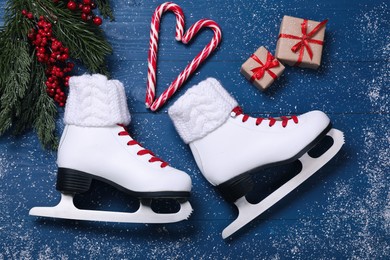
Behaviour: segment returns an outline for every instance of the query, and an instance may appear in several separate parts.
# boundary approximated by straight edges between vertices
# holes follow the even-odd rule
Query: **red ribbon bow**
[[[294,53],[298,51],[299,49],[299,56],[297,61],[295,64],[296,66],[300,64],[302,62],[305,48],[307,49],[309,57],[310,57],[311,61],[313,57],[313,53],[309,43],[320,44],[318,45],[323,45],[323,41],[312,39],[311,39],[328,21],[327,19],[319,23],[313,30],[308,33],[307,34],[308,20],[304,19],[303,23],[301,25],[302,36],[298,36],[287,34],[281,34],[280,33],[279,38],[284,38],[300,40],[299,42],[294,45],[291,49]]]
[[[274,79],[278,78],[276,77],[278,76],[271,71],[270,70],[271,68],[279,66],[279,61],[274,58],[272,54],[268,52],[267,55],[267,59],[265,64],[262,63],[258,57],[254,54],[251,55],[251,58],[255,60],[256,62],[260,64],[260,66],[253,69],[250,71],[254,73],[253,74],[250,80],[252,82],[256,79],[258,80],[262,78],[263,77],[265,72],[266,72]]]

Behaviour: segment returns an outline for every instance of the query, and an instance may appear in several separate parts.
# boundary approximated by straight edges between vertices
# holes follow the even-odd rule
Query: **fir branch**
[[[13,117],[14,121],[12,131],[13,135],[19,135],[32,128],[36,130],[41,143],[44,148],[56,149],[58,145],[58,139],[55,135],[55,121],[57,114],[57,108],[52,98],[47,95],[45,82],[46,78],[43,67],[38,63],[36,59],[33,59],[31,68],[34,73],[32,74],[28,84],[28,88],[19,108],[21,112]]]
[[[37,97],[34,103],[36,103],[32,109],[32,114],[35,115],[34,124],[34,128],[37,132],[39,138],[43,146],[46,148],[56,149],[58,146],[58,140],[55,134],[56,125],[55,122],[57,114],[57,108],[55,104],[53,99],[46,94],[45,75],[43,68],[40,66],[36,66],[36,72],[32,80],[32,84],[38,92],[38,95],[32,95]]]
[[[62,1],[55,3],[51,0],[8,0],[5,9],[4,24],[0,29],[0,136],[12,128],[14,134],[20,134],[34,127],[42,144],[46,148],[56,149],[59,140],[55,136],[57,109],[53,99],[46,92],[46,83],[45,65],[38,62],[35,53],[35,48],[31,46],[27,36],[32,28],[36,29],[37,20],[41,16],[52,24],[53,34],[65,47],[69,48],[69,53],[72,58],[79,59],[86,68],[92,72],[108,74],[105,64],[105,57],[112,52],[111,46],[105,39],[103,31],[91,23],[83,22],[80,17],[80,12],[72,12],[66,8],[66,4]],[[113,19],[112,11],[109,5],[109,0],[99,0],[102,13]],[[27,19],[22,13],[22,9],[32,13],[35,19]]]
[[[4,47],[0,53],[0,69],[1,73],[0,80],[1,97],[0,98],[0,135],[6,132],[10,127],[11,129],[13,119],[19,117],[21,112],[21,101],[24,97],[28,88],[30,77],[30,66],[32,58],[29,53],[29,45],[25,42],[1,38],[0,42],[2,43]]]
[[[97,5],[100,11],[104,18],[105,18],[109,17],[112,22],[115,19],[113,13],[113,12],[110,5],[110,0],[96,0]]]
[[[7,109],[2,109],[0,112],[0,125],[1,123],[0,131],[0,135],[3,135],[12,125],[12,110],[9,108],[5,108]]]
[[[26,95],[21,105],[21,112],[19,117],[15,121],[14,119],[13,129],[12,133],[15,135],[19,135],[32,128],[36,115],[36,111],[32,107],[36,102],[40,94],[40,89],[36,85],[36,81],[37,74],[31,74],[29,85]],[[35,72],[37,67],[39,66],[35,58],[32,63],[31,70]],[[45,144],[42,145],[46,146]]]
[[[71,56],[82,61],[89,70],[93,72],[97,72],[107,74],[106,68],[104,66],[106,56],[112,53],[112,47],[105,39],[101,30],[90,24],[82,22],[76,23],[70,19],[64,20],[59,19],[53,29],[54,32],[59,40],[63,42],[69,49]]]
[[[32,26],[32,22],[24,18],[21,12],[24,9],[30,9],[34,5],[30,1],[26,0],[19,0],[17,1],[9,0],[6,5],[5,10],[4,21],[4,28],[3,32],[5,36],[11,38],[15,40],[27,40],[27,35],[28,31]]]
[[[9,31],[15,31],[20,32],[16,37],[25,39],[29,29],[32,27],[32,23],[26,19],[21,14],[21,10],[26,9],[31,10],[37,16],[43,16],[53,24],[53,32],[58,40],[60,40],[70,51],[70,56],[81,61],[91,72],[96,72],[108,74],[105,64],[105,57],[112,53],[112,48],[105,38],[102,30],[98,27],[90,23],[81,21],[80,12],[74,12],[67,9],[62,2],[56,4],[51,0],[35,0],[32,5],[30,0],[21,0],[15,1],[9,0],[10,4],[6,9],[6,23]],[[109,0],[102,0],[102,7],[106,10],[111,10],[109,6]],[[18,27],[21,20],[23,28]]]
[[[108,75],[108,71],[105,67],[105,57],[112,53],[112,48],[105,38],[102,30],[98,27],[88,22],[81,21],[80,12],[75,12],[54,3],[50,0],[36,0],[37,4],[35,10],[39,15],[43,15],[53,24],[53,32],[57,39],[61,41],[64,45],[69,48],[71,58],[79,59],[91,72],[97,73],[96,72]]]

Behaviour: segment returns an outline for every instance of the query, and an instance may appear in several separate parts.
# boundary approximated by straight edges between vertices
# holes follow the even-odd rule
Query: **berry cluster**
[[[97,7],[95,2],[92,1],[94,0],[80,0],[79,2],[76,0],[69,0],[67,4],[67,8],[72,11],[76,11],[78,8],[81,12],[81,19],[86,22],[87,21],[92,21],[95,25],[100,26],[102,23],[102,18],[98,17],[91,11]],[[58,2],[61,0],[53,0],[53,2]]]
[[[35,22],[35,28],[29,29],[28,38],[35,48],[35,52],[38,62],[46,65],[46,68],[45,72],[47,79],[45,83],[47,88],[47,94],[51,97],[61,106],[65,106],[66,96],[64,91],[69,83],[69,77],[67,74],[74,68],[74,64],[66,61],[69,59],[69,49],[63,46],[61,42],[52,35],[52,24],[49,22],[42,16],[36,21],[32,13],[23,10],[22,13],[25,17]]]

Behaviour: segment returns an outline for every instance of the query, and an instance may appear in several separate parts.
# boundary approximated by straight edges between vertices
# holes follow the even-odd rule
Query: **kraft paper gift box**
[[[284,16],[281,25],[276,50],[276,58],[283,62],[285,64],[292,66],[297,66],[305,68],[317,69],[320,66],[325,32],[325,27],[328,20],[320,22],[288,16]]]
[[[264,91],[266,89],[271,85],[274,80],[280,76],[284,70],[284,66],[265,48],[262,46],[253,54],[242,66],[240,72],[259,89]]]

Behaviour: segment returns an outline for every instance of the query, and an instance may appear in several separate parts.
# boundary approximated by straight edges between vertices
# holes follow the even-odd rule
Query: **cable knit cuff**
[[[187,144],[196,140],[202,138],[222,125],[228,118],[233,108],[238,105],[235,99],[231,97],[229,93],[225,90],[217,80],[213,78],[208,78],[191,88],[170,107],[168,111],[169,115],[173,122],[177,131],[185,143]]]
[[[65,124],[81,126],[96,127],[110,126],[118,124],[128,125],[130,122],[130,114],[128,109],[126,97],[123,85],[119,80],[109,80],[103,75],[96,74],[92,75],[73,76],[69,79],[69,93],[66,105],[64,118]]]

